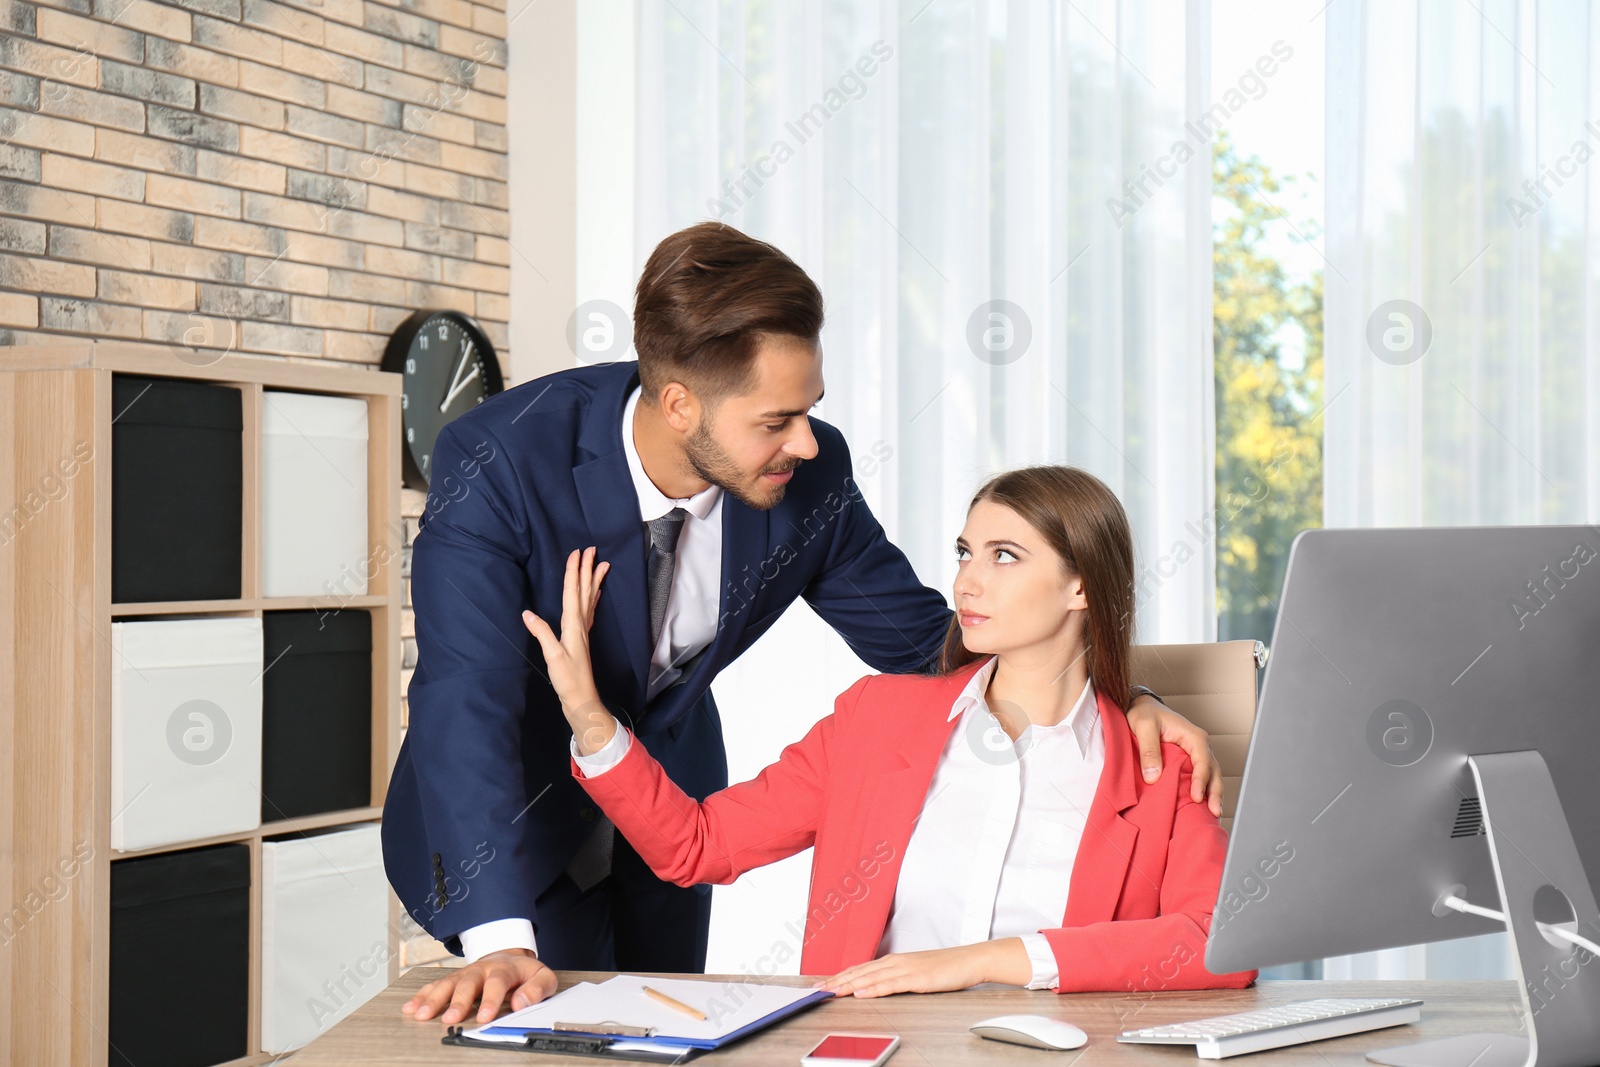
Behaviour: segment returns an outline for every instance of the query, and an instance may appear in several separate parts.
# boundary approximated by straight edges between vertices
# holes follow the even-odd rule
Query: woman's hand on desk
[[[569,554],[564,581],[561,632],[558,637],[546,621],[530,610],[523,612],[525,626],[539,642],[549,673],[549,678],[577,740],[579,752],[588,756],[603,747],[617,729],[616,721],[601,701],[593,677],[589,638],[603,579],[609,568],[608,562],[595,565],[595,547],[575,551]]]
[[[817,987],[829,990],[840,996],[873,997],[904,992],[937,992],[958,990],[986,982],[997,982],[1026,986],[1033,976],[1032,966],[1021,938],[1011,937],[944,949],[887,954],[877,959],[848,968],[820,983]]]
[[[401,1009],[418,1020],[430,1019],[444,1010],[439,1020],[448,1025],[463,1021],[481,996],[481,1005],[476,1017],[477,1024],[487,1024],[499,1015],[508,995],[510,1010],[519,1010],[554,994],[558,984],[556,974],[526,949],[514,948],[491,953],[441,979],[423,986]]]

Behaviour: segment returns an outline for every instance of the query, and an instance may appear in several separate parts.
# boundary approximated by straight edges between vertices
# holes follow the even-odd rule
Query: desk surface
[[[800,1057],[830,1030],[900,1033],[901,1046],[889,1062],[890,1067],[937,1067],[993,1063],[1092,1067],[1096,1063],[1180,1067],[1202,1064],[1190,1048],[1117,1044],[1114,1036],[1122,1030],[1218,1015],[1323,996],[1419,997],[1425,1001],[1421,1023],[1252,1055],[1239,1063],[1296,1063],[1311,1067],[1364,1066],[1366,1051],[1437,1037],[1486,1030],[1522,1032],[1520,999],[1514,982],[1273,982],[1246,989],[1191,993],[1059,994],[1002,986],[983,986],[959,992],[827,1001],[725,1050],[701,1055],[694,1063],[798,1066]],[[444,968],[416,968],[291,1058],[294,1067],[447,1064],[534,1067],[537,1063],[594,1065],[594,1059],[440,1045],[446,1027],[436,1020],[420,1022],[400,1013],[400,1006],[422,985],[446,973]],[[1085,1048],[1062,1054],[994,1042],[972,1035],[967,1028],[980,1019],[1011,1013],[1043,1014],[1069,1021],[1090,1035]],[[611,974],[561,972],[561,989],[582,980],[603,980]],[[760,980],[788,984],[810,984],[810,979],[783,977]],[[712,976],[714,980],[752,981],[744,976]]]

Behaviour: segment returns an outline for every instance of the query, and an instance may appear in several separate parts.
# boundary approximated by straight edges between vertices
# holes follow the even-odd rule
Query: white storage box
[[[379,826],[375,823],[316,835],[262,843],[262,1052],[281,1053],[301,1048],[387,986],[389,978],[388,885],[383,868]]]
[[[262,621],[256,618],[211,618],[112,623],[112,689],[111,848],[126,851],[255,829],[260,820],[263,641]]]
[[[370,568],[367,507],[368,423],[365,400],[268,390],[263,393],[262,426],[262,579],[264,596],[365,596]]]

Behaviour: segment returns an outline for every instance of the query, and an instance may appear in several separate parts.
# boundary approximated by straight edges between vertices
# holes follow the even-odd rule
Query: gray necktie
[[[679,537],[688,512],[679,506],[667,514],[647,523],[650,541],[647,563],[647,586],[650,632],[650,652],[652,656],[663,626],[669,599]],[[615,825],[602,813],[596,810],[598,823],[573,858],[566,871],[582,892],[586,891],[610,873]]]
[[[667,514],[648,523],[651,544],[647,565],[647,582],[652,656],[663,625],[669,598],[679,536],[688,512],[680,507],[675,507]]]

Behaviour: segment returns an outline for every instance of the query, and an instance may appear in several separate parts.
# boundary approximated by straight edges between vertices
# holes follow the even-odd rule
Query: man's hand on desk
[[[482,1001],[475,1020],[481,1025],[489,1023],[498,1016],[509,995],[509,1008],[516,1011],[553,995],[558,985],[556,974],[526,949],[514,948],[491,953],[443,978],[422,987],[401,1009],[420,1021],[437,1016],[446,1024],[455,1024],[466,1018],[475,1002]]]

